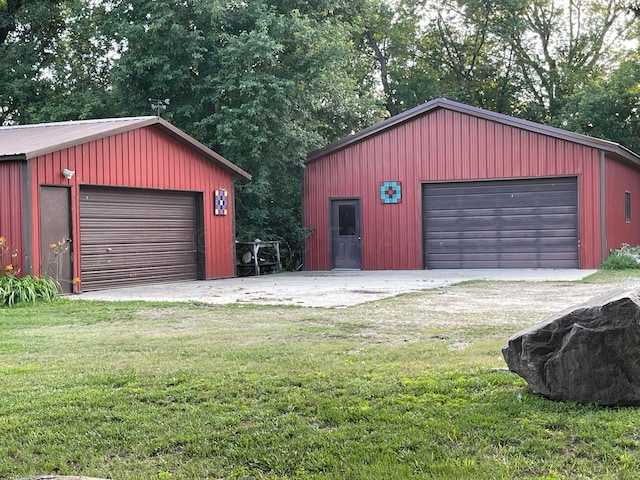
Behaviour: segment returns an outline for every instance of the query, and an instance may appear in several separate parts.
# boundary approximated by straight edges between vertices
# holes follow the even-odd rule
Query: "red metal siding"
[[[152,127],[145,127],[73,147],[36,158],[30,161],[32,180],[30,193],[32,200],[32,238],[39,238],[39,227],[36,214],[39,204],[39,185],[71,185],[72,197],[73,245],[80,245],[79,222],[79,185],[116,186],[202,192],[204,208],[204,239],[206,251],[206,278],[229,277],[235,275],[233,212],[226,216],[213,216],[213,193],[215,189],[224,189],[233,195],[233,180],[228,173],[183,145]],[[74,276],[80,276],[80,253],[77,248],[74,254]],[[39,245],[34,241],[33,265],[38,265],[40,260]],[[66,180],[61,173],[64,168],[76,171],[75,176],[70,180]]]
[[[22,195],[23,177],[22,172],[23,166],[23,162],[0,162],[0,207],[0,236],[5,237],[8,250],[7,255],[11,255],[17,251],[19,253],[15,260],[11,261],[15,267],[22,268],[22,262],[25,251],[23,232],[23,206]],[[6,265],[0,265],[0,270],[4,271]],[[4,258],[6,264],[10,257]]]
[[[362,269],[423,269],[420,196],[422,182],[532,177],[578,176],[580,219],[580,268],[596,268],[601,262],[600,245],[599,150],[445,109],[438,109],[309,163],[305,175],[305,224],[316,229],[307,241],[305,268],[311,270],[329,270],[328,198],[361,197],[362,213]],[[403,182],[402,204],[380,204],[378,192],[379,183],[386,180]]]
[[[640,244],[640,174],[637,170],[608,158],[605,161],[605,177],[606,235],[605,256],[612,249],[617,249],[624,243],[635,246]],[[627,223],[625,217],[625,192],[631,192],[631,222]]]

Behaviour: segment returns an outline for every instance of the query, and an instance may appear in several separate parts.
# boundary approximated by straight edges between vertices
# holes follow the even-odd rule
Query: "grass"
[[[524,380],[505,370],[500,351],[510,334],[533,321],[520,300],[506,312],[503,307],[481,312],[463,309],[448,315],[434,308],[447,298],[503,290],[505,285],[482,282],[398,297],[343,309],[323,309],[242,305],[212,306],[190,304],[112,303],[60,300],[53,303],[0,310],[0,480],[40,474],[81,475],[119,479],[506,479],[633,479],[640,470],[640,427],[636,408],[607,409],[570,403],[554,403],[529,393]],[[638,278],[604,274],[589,281],[604,284],[622,283]]]
[[[600,270],[582,280],[584,283],[618,283],[623,284],[630,281],[640,281],[640,269],[636,269],[634,270]]]

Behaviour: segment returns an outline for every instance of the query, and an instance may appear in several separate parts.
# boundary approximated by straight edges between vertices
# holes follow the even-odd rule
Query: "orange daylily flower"
[[[10,264],[5,267],[5,270],[10,272],[13,271],[14,268],[13,265]]]
[[[57,244],[53,243],[51,245],[50,243],[50,248],[53,249],[55,249],[57,246]]]

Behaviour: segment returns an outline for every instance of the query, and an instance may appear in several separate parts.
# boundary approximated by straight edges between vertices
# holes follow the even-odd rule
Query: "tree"
[[[305,153],[372,122],[378,112],[365,79],[358,76],[363,70],[354,50],[352,26],[347,20],[354,11],[354,2],[314,2],[274,1],[229,2],[129,0],[111,2],[102,6],[106,31],[118,47],[112,69],[113,95],[122,114],[135,115],[150,113],[148,98],[171,98],[171,105],[163,115],[175,124],[252,174],[253,181],[238,186],[236,200],[238,237],[247,240],[258,238],[283,238],[295,249],[301,248],[303,233],[301,225],[301,175]]]
[[[17,25],[16,16],[23,6],[25,0],[0,0],[0,45],[4,43],[10,33],[14,31]]]
[[[549,122],[559,114],[565,99],[591,83],[605,79],[629,49],[625,40],[629,38],[635,19],[625,0],[536,0],[532,2],[521,0],[448,0],[440,1],[398,0],[381,6],[368,19],[367,39],[388,111],[392,115],[437,96],[443,96],[500,112],[517,115],[537,121]]]
[[[428,52],[428,64],[431,69],[438,72],[439,82],[443,85],[441,94],[451,98],[502,113],[511,113],[513,104],[517,102],[518,86],[514,81],[515,57],[512,46],[504,42],[500,34],[504,30],[508,16],[518,11],[520,5],[510,0],[459,0],[434,3],[429,14],[434,26],[426,32],[423,42],[425,51]]]
[[[501,34],[514,50],[521,84],[524,107],[520,113],[534,120],[549,121],[555,118],[563,107],[564,100],[585,86],[602,80],[618,62],[625,50],[625,42],[629,37],[634,20],[625,2],[618,0],[572,0],[564,3],[551,0],[537,0],[533,2],[525,2],[522,14],[512,14],[508,23],[512,28],[503,30]]]
[[[374,104],[353,74],[350,25],[335,20],[335,14],[330,16],[301,10],[289,10],[287,5],[254,1],[248,9],[243,4],[219,9],[216,22],[223,29],[202,66],[203,81],[197,90],[207,115],[197,124],[222,153],[254,175],[253,181],[241,187],[238,195],[239,219],[238,230],[246,239],[280,237],[299,248],[302,244],[301,213],[301,173],[306,153],[369,123]]]
[[[105,110],[107,91],[109,87],[108,45],[101,43],[101,38],[93,23],[89,7],[82,0],[48,1],[26,0],[22,2],[8,2],[12,20],[4,42],[0,44],[0,68],[3,74],[0,78],[0,124],[13,123],[26,123],[96,117]]]
[[[583,134],[616,142],[636,152],[640,152],[640,113],[638,109],[640,102],[640,63],[636,57],[625,62],[606,80],[588,85],[567,98],[553,123],[559,127]]]
[[[515,60],[512,49],[496,32],[501,29],[506,16],[506,6],[504,1],[478,0],[427,2],[412,0],[400,0],[391,4],[381,4],[377,11],[370,15],[366,31],[370,54],[374,59],[385,97],[387,111],[393,115],[438,96],[442,96],[498,111],[509,113],[518,89],[512,82]]]

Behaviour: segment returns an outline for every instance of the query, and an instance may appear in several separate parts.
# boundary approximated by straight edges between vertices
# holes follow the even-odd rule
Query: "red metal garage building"
[[[155,282],[228,277],[235,275],[235,237],[232,193],[235,179],[251,179],[249,174],[159,117],[138,117],[18,126],[0,127],[0,236],[5,237],[11,253],[18,253],[12,261],[23,273],[49,274],[59,279],[63,291],[82,291]]]
[[[553,128],[443,99],[436,99],[336,142],[308,155],[304,181],[304,222],[313,232],[306,242],[305,269],[314,270],[349,268],[372,270],[439,268],[597,268],[611,249],[619,248],[622,243],[640,244],[640,156],[617,144]]]

